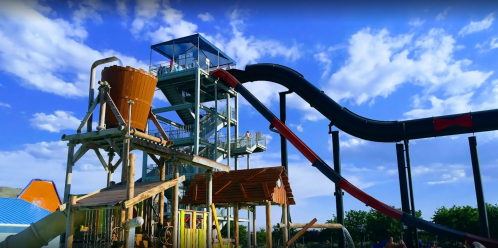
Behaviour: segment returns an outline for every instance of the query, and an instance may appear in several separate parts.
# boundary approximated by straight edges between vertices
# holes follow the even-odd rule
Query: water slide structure
[[[312,166],[316,168],[330,180],[351,195],[365,204],[390,217],[403,222],[407,225],[456,240],[462,241],[466,240],[471,243],[476,241],[488,247],[498,247],[498,241],[452,229],[426,221],[391,207],[378,200],[359,189],[342,177],[328,165],[303,142],[284,124],[253,95],[241,83],[256,81],[270,81],[284,86],[301,97],[331,121],[332,124],[347,133],[362,139],[379,142],[395,142],[432,137],[489,131],[498,129],[498,110],[492,110],[403,121],[384,121],[372,120],[355,114],[337,103],[309,82],[299,73],[285,66],[274,64],[255,64],[246,66],[245,71],[233,69],[229,70],[218,69],[211,72],[212,76],[221,79],[232,87],[239,93],[261,114],[269,121],[271,126],[275,128],[311,162]]]

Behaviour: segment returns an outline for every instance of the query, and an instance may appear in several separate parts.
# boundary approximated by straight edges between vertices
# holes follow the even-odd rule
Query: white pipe
[[[94,100],[95,77],[95,75],[96,67],[103,64],[116,61],[120,60],[117,57],[113,56],[114,57],[105,58],[94,62],[91,67],[90,83],[89,90],[89,101],[88,107],[89,109]],[[87,123],[87,132],[91,132],[92,130],[92,117],[91,115]]]

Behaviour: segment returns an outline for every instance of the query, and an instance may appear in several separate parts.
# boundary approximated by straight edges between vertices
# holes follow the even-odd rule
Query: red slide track
[[[228,72],[222,69],[218,69],[210,73],[215,77],[221,79],[235,89],[239,93],[259,112],[292,144],[311,162],[313,166],[319,170],[328,178],[349,194],[367,205],[388,216],[395,219],[400,220],[406,224],[436,234],[445,236],[449,238],[461,241],[466,240],[470,242],[476,241],[488,247],[498,247],[498,241],[491,239],[470,234],[438,225],[410,215],[387,205],[372,197],[355,186],[339,175],[318,156],[269,110],[253,95],[232,75]]]

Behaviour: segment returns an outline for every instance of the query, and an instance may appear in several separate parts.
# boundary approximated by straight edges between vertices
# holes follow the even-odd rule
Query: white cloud
[[[51,142],[40,142],[32,144],[25,144],[22,149],[7,151],[0,151],[0,166],[3,170],[0,174],[0,182],[5,186],[23,188],[29,183],[32,178],[39,178],[55,181],[59,194],[63,194],[64,188],[67,154],[68,147],[67,142],[59,141]],[[100,163],[94,152],[90,150],[73,166],[73,171],[71,193],[76,194],[89,193],[106,186],[107,174]],[[121,167],[114,172],[113,179],[118,182],[121,175]],[[142,161],[142,154],[140,151],[137,155],[137,161]],[[23,173],[19,173],[19,165],[23,165]],[[135,173],[136,179],[141,177],[141,173]],[[106,153],[101,150],[102,154],[107,161]],[[75,152],[80,147],[76,146]],[[118,161],[116,157],[114,161]]]
[[[127,4],[126,6],[127,0],[115,0],[116,6],[116,10],[119,15],[123,17],[127,17],[128,13]]]
[[[472,21],[461,29],[458,34],[462,36],[488,29],[490,27],[494,20],[494,12],[487,16],[481,21],[476,22]]]
[[[292,124],[288,125],[291,127],[295,127],[298,132],[303,132],[304,130],[302,126],[302,124]]]
[[[86,1],[78,1],[77,6],[78,4],[78,8],[75,10],[73,12],[72,18],[75,24],[79,26],[87,21],[85,20],[91,20],[95,23],[99,24],[103,22],[102,17],[98,12],[99,10],[103,10],[105,8],[100,0],[88,0]],[[71,9],[74,6],[70,6]]]
[[[324,68],[322,75],[322,78],[329,74],[332,65],[332,61],[329,57],[329,55],[325,52],[320,52],[315,54],[314,53],[314,58],[321,63]]]
[[[437,20],[435,21],[439,21],[445,19],[446,16],[448,12],[451,8],[452,7],[449,7],[447,8],[442,12],[437,15],[435,19]]]
[[[146,64],[133,58],[111,50],[99,51],[93,49],[82,43],[87,36],[87,31],[77,24],[60,19],[51,19],[38,12],[34,6],[18,2],[7,1],[2,3],[4,8],[0,8],[0,70],[10,73],[20,78],[23,86],[33,88],[46,92],[66,97],[78,97],[87,96],[89,68],[95,60],[116,55],[125,64],[137,68],[148,69]],[[97,79],[101,76],[98,72]]]
[[[159,0],[143,0],[141,1],[136,1],[135,12],[135,18],[131,26],[131,32],[136,38],[140,38],[140,32],[145,28],[147,28],[153,25],[152,19],[156,17],[160,8]]]
[[[426,20],[422,20],[419,18],[415,18],[411,20],[410,21],[408,24],[408,25],[416,27],[419,27],[423,25],[425,21]]]
[[[72,112],[68,111],[57,110],[53,113],[55,114],[36,113],[32,116],[34,117],[30,119],[31,126],[42,130],[46,130],[53,133],[57,133],[65,129],[72,129],[76,130],[79,125],[80,125],[81,121],[74,117]]]
[[[173,39],[190,35],[196,32],[198,28],[196,24],[183,20],[183,15],[181,11],[175,9],[170,7],[168,3],[163,3],[163,9],[161,10],[162,18],[163,23],[168,24],[165,26],[161,25],[156,31],[147,33],[150,38],[152,42],[157,43]]]
[[[0,102],[0,107],[12,108],[11,107],[11,105],[6,103]]]
[[[440,116],[445,114],[469,112],[469,111],[474,110],[469,104],[473,93],[469,93],[464,95],[459,95],[453,96],[443,100],[438,98],[435,96],[430,96],[428,100],[431,102],[431,108],[425,108],[427,109],[420,108],[414,109],[404,113],[403,115],[409,119],[429,117],[436,116]]]
[[[350,38],[349,57],[345,65],[332,75],[324,88],[327,93],[335,100],[350,99],[357,104],[362,104],[378,96],[386,97],[396,90],[402,83],[412,83],[423,87],[425,96],[441,89],[444,94],[450,95],[466,93],[480,86],[493,72],[487,72],[464,70],[473,62],[467,59],[455,60],[453,56],[454,51],[458,49],[455,45],[455,39],[441,29],[431,29],[428,33],[414,39],[414,33],[390,36],[388,31],[384,29],[374,33],[369,29],[363,29]]]
[[[203,21],[206,22],[213,21],[214,19],[214,17],[208,12],[204,13],[206,14],[202,14],[202,13],[197,16]]]
[[[341,141],[340,144],[341,147],[348,148],[356,147],[362,145],[366,143],[366,141],[361,139],[353,138],[351,138],[345,141]]]

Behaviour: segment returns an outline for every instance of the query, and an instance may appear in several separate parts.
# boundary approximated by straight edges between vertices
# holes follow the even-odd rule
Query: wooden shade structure
[[[213,203],[218,204],[245,203],[248,205],[264,205],[268,201],[280,205],[295,205],[295,203],[289,181],[284,167],[279,166],[275,167],[259,168],[243,170],[234,170],[227,172],[219,172],[213,173]],[[203,205],[206,201],[206,176],[203,172],[195,175],[188,188],[180,204]]]

